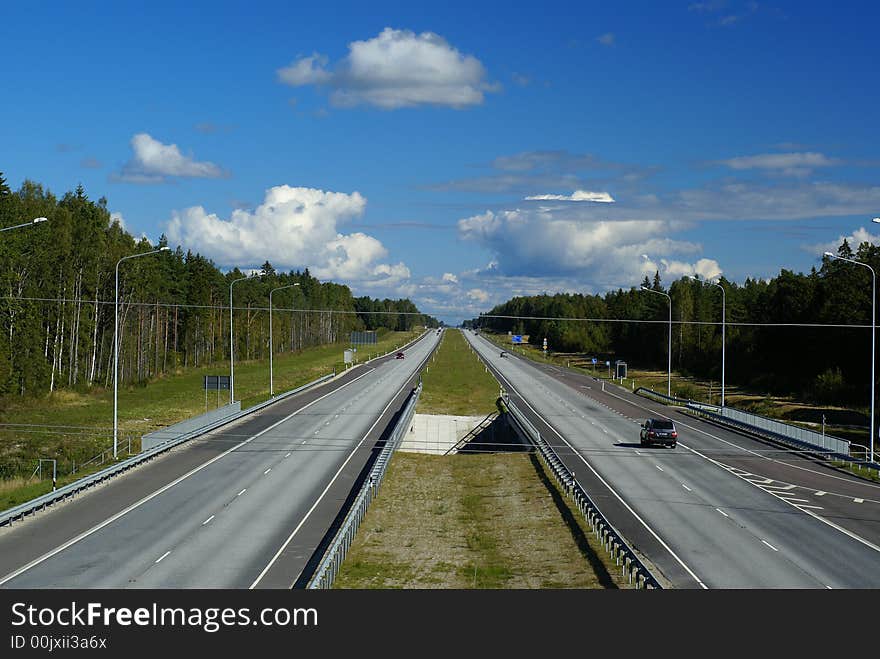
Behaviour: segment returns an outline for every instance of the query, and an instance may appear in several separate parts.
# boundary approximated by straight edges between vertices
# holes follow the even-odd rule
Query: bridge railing
[[[421,382],[411,393],[397,422],[376,460],[341,525],[323,556],[314,574],[306,586],[309,589],[327,589],[331,588],[371,503],[376,496],[386,473],[390,459],[401,443],[404,435],[409,429],[422,388]]]
[[[504,402],[516,427],[534,444],[542,461],[554,476],[558,484],[572,499],[589,524],[595,536],[603,545],[629,583],[638,588],[651,589],[662,589],[660,582],[640,559],[622,536],[605,517],[580,483],[565,466],[553,448],[543,438],[535,427],[505,394]]]

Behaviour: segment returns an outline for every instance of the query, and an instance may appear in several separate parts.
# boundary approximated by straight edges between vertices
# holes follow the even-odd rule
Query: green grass
[[[536,457],[523,453],[439,456],[397,452],[393,457],[377,498],[373,502],[334,583],[334,588],[424,589],[429,588],[502,589],[580,588],[585,589],[627,587],[614,563],[588,530],[578,510],[569,509],[563,496]]]
[[[42,397],[6,397],[0,401],[0,424],[30,424],[29,428],[0,426],[0,466],[7,477],[0,482],[0,507],[10,507],[51,490],[51,479],[38,483],[26,480],[34,470],[38,458],[58,459],[59,485],[76,478],[68,478],[74,461],[81,464],[112,444],[113,390],[98,389],[88,393],[61,391]],[[132,436],[136,453],[141,435],[205,412],[204,374],[228,374],[229,364],[225,362],[202,368],[178,369],[176,373],[155,379],[145,384],[120,387],[119,395],[120,458],[126,458],[127,439]],[[275,392],[281,393],[311,381],[342,366],[342,352],[349,345],[337,344],[276,355],[274,359]],[[243,409],[268,399],[269,373],[268,359],[243,362],[235,361],[235,397],[241,400]],[[358,361],[365,361],[368,353],[389,352],[418,336],[415,332],[387,332],[375,346],[361,346]],[[208,392],[208,409],[216,409],[218,402],[216,392]],[[229,392],[220,391],[220,406],[228,403]]]
[[[500,389],[497,382],[473,352],[462,333],[455,329],[446,329],[443,334],[443,339],[433,358],[422,372],[423,390],[418,402],[417,413],[430,414],[463,415],[488,415],[496,410],[495,402],[499,395]]]

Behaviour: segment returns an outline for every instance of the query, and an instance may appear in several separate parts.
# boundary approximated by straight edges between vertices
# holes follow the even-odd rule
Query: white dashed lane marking
[[[172,552],[169,550],[155,561],[156,565],[157,564],[160,562]]]
[[[244,493],[246,492],[247,488],[245,488],[241,490],[236,496],[240,496]]]
[[[772,545],[765,540],[762,540],[760,541],[774,551],[778,552],[778,549],[777,549]]]
[[[215,515],[212,515],[202,523],[203,526],[209,523],[214,519]]]
[[[726,517],[729,517],[729,515],[719,508],[716,508],[717,511],[721,514]]]

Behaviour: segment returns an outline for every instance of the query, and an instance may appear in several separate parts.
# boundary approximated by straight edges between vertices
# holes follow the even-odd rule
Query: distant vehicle
[[[640,432],[640,442],[641,446],[648,446],[652,444],[659,444],[675,448],[677,441],[677,431],[673,421],[665,419],[647,419]]]
[[[500,353],[500,357],[502,358],[506,357],[507,353],[503,351]]]
[[[405,356],[403,352],[397,352],[395,356],[396,359],[404,359],[405,357]]]

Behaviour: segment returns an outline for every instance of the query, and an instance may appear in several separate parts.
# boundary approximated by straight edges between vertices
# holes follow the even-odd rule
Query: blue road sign
[[[520,335],[512,335],[512,343],[519,344],[523,343],[522,342],[522,336]]]
[[[593,357],[595,358],[592,358],[592,364],[597,364],[597,358]]]

